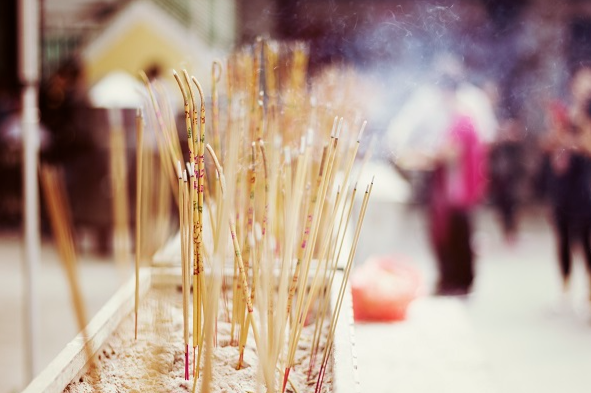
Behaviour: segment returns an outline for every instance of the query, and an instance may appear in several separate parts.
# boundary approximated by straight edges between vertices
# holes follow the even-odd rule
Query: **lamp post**
[[[19,75],[22,85],[22,98],[21,125],[23,146],[22,150],[24,207],[23,205],[24,228],[24,268],[25,284],[24,288],[25,306],[25,375],[27,383],[35,376],[37,369],[37,363],[36,351],[37,345],[36,322],[37,310],[36,275],[39,271],[40,249],[38,178],[37,176],[38,156],[40,142],[39,129],[38,96],[39,64],[39,29],[40,25],[39,6],[39,0],[19,0]]]

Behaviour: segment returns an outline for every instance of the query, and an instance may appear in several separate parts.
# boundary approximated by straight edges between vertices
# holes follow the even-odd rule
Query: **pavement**
[[[434,261],[426,240],[422,212],[393,198],[387,190],[380,191],[376,181],[376,198],[370,202],[356,258],[361,263],[371,255],[401,255],[410,260],[422,274],[425,295],[413,302],[404,322],[355,325],[356,344],[362,392],[426,393],[430,392],[569,393],[588,392],[591,385],[591,323],[581,311],[587,296],[587,281],[580,254],[575,259],[574,279],[571,299],[562,302],[552,231],[543,208],[533,207],[522,211],[518,241],[512,246],[505,245],[493,211],[482,207],[477,213],[475,229],[475,246],[478,254],[476,280],[473,293],[467,298],[444,298],[427,296],[435,279]],[[0,393],[18,392],[26,385],[24,352],[23,281],[20,237],[14,234],[0,234],[0,310]],[[75,335],[76,327],[69,300],[67,285],[54,248],[49,242],[43,242],[42,260],[37,277],[39,294],[37,371],[46,366]],[[83,253],[80,258],[80,275],[89,315],[93,315],[119,287],[121,280],[112,261]]]
[[[476,215],[474,242],[477,253],[476,278],[473,294],[465,298],[429,296],[435,279],[434,262],[425,234],[423,211],[417,208],[383,199],[375,201],[368,209],[357,260],[361,263],[372,255],[395,255],[410,260],[422,273],[425,294],[410,305],[406,321],[390,323],[356,323],[355,330],[361,388],[363,392],[429,393],[433,392],[566,393],[588,392],[591,385],[591,373],[587,370],[591,363],[591,320],[588,313],[588,282],[581,253],[576,253],[571,294],[567,299],[562,296],[552,228],[543,207],[529,207],[521,213],[519,237],[512,246],[505,243],[494,212],[489,208],[480,208]]]
[[[20,392],[28,383],[25,368],[25,332],[24,295],[25,291],[22,255],[22,240],[18,233],[1,233],[0,238],[0,309],[2,313],[0,320],[0,392],[5,393]],[[34,349],[36,373],[42,371],[74,337],[78,331],[75,317],[71,303],[68,283],[56,251],[52,243],[46,240],[42,244],[40,266],[36,273],[37,291],[36,335],[38,342]],[[78,259],[78,271],[83,297],[85,301],[88,319],[97,312],[116,291],[122,282],[122,278],[111,260],[91,255],[81,255]]]

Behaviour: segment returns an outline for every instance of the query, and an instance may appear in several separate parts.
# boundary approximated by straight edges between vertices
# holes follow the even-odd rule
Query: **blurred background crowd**
[[[417,260],[424,256],[422,249],[428,248],[432,267],[432,292],[442,295],[465,295],[473,291],[477,261],[487,251],[474,212],[482,208],[500,236],[500,244],[512,251],[523,241],[523,226],[531,231],[531,222],[555,229],[534,240],[552,244],[546,257],[557,270],[552,272],[564,295],[569,292],[574,244],[579,243],[587,265],[587,281],[591,288],[591,21],[591,0],[451,0],[429,1],[396,0],[41,0],[39,98],[40,160],[63,166],[73,220],[80,249],[105,256],[112,254],[112,208],[108,147],[109,108],[122,108],[127,141],[130,202],[134,200],[135,147],[134,114],[142,99],[138,70],[145,70],[148,77],[173,84],[171,69],[190,68],[207,86],[211,61],[260,36],[282,41],[305,41],[309,46],[309,79],[328,74],[336,67],[354,75],[355,104],[368,120],[367,137],[373,139],[371,155],[376,168],[387,168],[393,181],[382,194],[389,202],[425,213],[417,227],[426,242],[410,241],[408,247],[393,238],[402,231],[387,231],[360,246],[360,261],[377,251],[405,253]],[[22,82],[19,77],[18,0],[0,1],[0,232],[13,234],[21,230],[23,213],[21,98]],[[382,221],[376,211],[364,230],[371,233],[404,224]],[[46,236],[50,229],[41,203],[41,229]],[[182,106],[173,93],[171,99],[182,121]],[[406,220],[398,209],[391,217],[393,221]],[[540,224],[540,211],[549,219]]]
[[[550,116],[557,103],[569,106],[569,80],[574,70],[591,56],[588,41],[591,34],[591,5],[584,1],[510,1],[502,0],[419,2],[409,1],[284,1],[280,0],[232,1],[185,0],[163,1],[134,1],[46,0],[41,2],[41,71],[39,104],[42,129],[42,154],[46,159],[63,163],[74,172],[95,171],[97,175],[105,171],[100,132],[106,125],[97,108],[115,106],[133,108],[137,101],[137,70],[142,69],[169,79],[171,68],[189,64],[204,75],[209,60],[261,35],[281,40],[304,40],[310,43],[310,75],[321,73],[323,68],[337,64],[351,66],[361,77],[356,87],[365,98],[363,110],[368,118],[371,132],[379,140],[396,131],[387,127],[411,96],[427,84],[443,85],[445,77],[435,64],[442,54],[450,54],[461,68],[462,80],[480,90],[492,108],[487,131],[489,187],[485,200],[498,207],[508,239],[513,237],[516,226],[515,210],[523,203],[538,203],[544,196],[543,150],[540,143],[551,128]],[[18,76],[17,0],[2,3],[0,106],[1,167],[3,182],[0,211],[2,225],[15,228],[21,213],[20,192],[18,112],[20,108],[20,84]],[[83,175],[70,173],[69,188],[99,203],[108,193],[101,181],[94,182],[95,190],[82,190],[76,179]],[[78,212],[74,220],[98,226],[108,226],[100,217],[82,217],[85,212]],[[373,157],[390,160],[393,150],[391,145],[379,144]],[[93,157],[91,167],[85,165],[81,157]],[[414,194],[415,202],[420,200],[420,192]]]

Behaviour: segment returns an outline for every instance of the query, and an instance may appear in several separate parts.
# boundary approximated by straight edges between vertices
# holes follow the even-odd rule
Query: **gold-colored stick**
[[[113,227],[114,252],[116,265],[122,282],[127,274],[130,235],[129,226],[129,207],[127,183],[126,146],[122,114],[121,109],[110,109],[108,113],[110,122],[109,139],[110,172],[111,186]]]
[[[82,296],[78,275],[75,249],[71,229],[71,221],[65,189],[61,176],[57,170],[49,166],[41,166],[40,170],[40,174],[42,189],[44,193],[50,222],[57,246],[61,261],[66,274],[75,315],[77,321],[78,327],[85,342],[84,348],[89,366],[92,368],[93,364],[93,352],[92,344],[88,339],[88,335],[86,329],[87,318],[86,310]],[[99,389],[95,385],[94,388]]]
[[[319,183],[319,193],[318,200],[314,207],[315,209],[312,224],[312,232],[310,238],[310,244],[307,243],[302,266],[304,273],[299,283],[298,294],[296,305],[296,323],[295,327],[292,331],[289,360],[292,365],[298,338],[304,319],[302,311],[304,306],[305,290],[308,281],[311,258],[316,244],[319,225],[325,203],[324,203],[328,187],[328,179],[330,179],[338,142],[338,131],[342,123],[341,117],[337,131],[331,139],[328,150],[325,170],[320,174]]]
[[[185,295],[189,289],[186,285],[186,278],[189,272],[186,269],[186,258],[187,260],[185,240],[186,241],[185,231],[186,211],[186,190],[185,183],[187,180],[185,171],[183,174],[181,162],[177,161],[177,169],[179,193],[178,209],[179,215],[179,230],[181,254],[181,288],[183,303],[183,335],[185,347],[185,380],[189,379],[188,345],[189,343],[188,318],[188,299]]]
[[[335,245],[338,245],[338,249],[329,270],[329,278],[325,280],[328,289],[332,288],[337,269],[337,265],[340,258],[341,251],[343,246],[354,202],[357,189],[357,184],[355,184],[348,204],[344,204],[339,222],[339,226],[336,234]],[[310,370],[314,366],[317,350],[318,352],[320,337],[320,333],[324,324],[324,320],[327,314],[328,308],[330,304],[330,297],[328,292],[327,292],[316,321],[316,324],[313,342],[311,349],[311,355]],[[342,228],[343,230],[342,235],[340,235]],[[347,210],[346,217],[345,216],[345,210]]]
[[[212,64],[212,95],[211,97],[212,115],[213,147],[214,151],[218,151],[223,158],[221,147],[220,133],[219,126],[219,110],[218,89],[217,85],[221,79],[222,73],[222,65],[219,60],[215,60]]]
[[[315,392],[318,393],[320,390],[324,376],[328,360],[328,356],[331,350],[337,323],[338,321],[345,293],[345,289],[347,285],[353,261],[356,251],[360,233],[369,200],[373,186],[373,178],[371,183],[367,188],[363,200],[359,217],[357,223],[352,245],[344,272],[343,277],[337,298],[336,305],[331,321],[322,360],[320,372],[318,375],[318,379]]]
[[[198,227],[196,248],[197,250],[197,256],[196,260],[197,270],[196,274],[197,278],[198,306],[200,310],[197,318],[201,318],[201,309],[204,302],[205,291],[203,251],[203,221],[204,189],[205,173],[204,162],[205,134],[205,101],[202,88],[200,84],[195,77],[190,78],[197,87],[201,101],[200,111],[199,140],[197,160],[197,217]],[[202,349],[202,344],[203,337],[201,336],[199,342],[198,355],[197,359],[196,374],[198,375]],[[198,320],[198,326],[201,327],[201,321]],[[197,133],[197,129],[193,132]]]
[[[313,300],[318,289],[321,267],[322,262],[328,264],[328,256],[327,254],[332,234],[323,238],[320,248],[319,257],[319,264],[316,269],[307,300],[300,316],[300,324],[297,328],[299,330],[296,336],[296,342],[299,341],[299,336],[305,320],[305,318],[309,311]],[[357,152],[362,135],[365,128],[366,122],[364,122],[362,126],[358,137],[350,156],[346,170],[344,180],[344,188],[348,188],[348,180]],[[338,206],[340,206],[340,200],[343,194],[338,192],[336,200],[332,213],[328,219],[327,232],[331,234],[336,220],[337,210]],[[330,171],[327,175],[330,176]]]
[[[144,121],[141,109],[138,108],[136,115],[136,218],[135,249],[135,290],[134,305],[135,323],[134,336],[137,341],[138,333],[139,294],[139,270],[141,262],[142,239],[141,232],[142,225],[143,223],[141,219],[142,213],[142,186],[143,144]]]
[[[246,302],[248,313],[245,325],[246,330],[248,330],[249,326],[252,326],[255,339],[258,347],[259,339],[258,330],[256,322],[252,317],[253,310],[253,305],[251,301],[250,292],[240,248],[236,234],[236,228],[232,213],[229,217],[230,234],[232,239],[236,260],[238,261],[239,275],[242,287],[242,294]],[[209,144],[206,147],[213,160],[219,175],[220,181],[220,188],[222,195],[225,193],[225,180],[221,166],[213,150]],[[240,343],[240,355],[237,369],[241,368],[245,343]]]
[[[272,356],[273,362],[277,364],[284,339],[288,316],[289,316],[288,310],[289,284],[289,275],[291,267],[293,251],[296,241],[297,222],[300,214],[301,203],[304,193],[305,173],[306,175],[311,146],[303,144],[301,149],[303,153],[298,156],[296,166],[296,172],[295,181],[293,189],[295,193],[292,204],[293,208],[289,208],[288,217],[286,221],[286,229],[284,250],[279,287],[279,295],[276,320],[281,328],[276,329],[273,347],[274,352]]]
[[[198,129],[199,120],[196,99],[188,72],[184,69],[183,74],[189,95],[187,98],[189,105],[185,107],[190,112],[190,125],[187,123],[187,129],[191,128],[191,135],[188,131],[188,143],[190,155],[190,163],[191,167],[190,174],[190,197],[192,209],[193,239],[193,342],[194,358],[197,346],[201,340],[201,327],[202,309],[201,286],[199,282],[199,255],[200,249],[199,245],[200,222],[199,220],[197,196],[199,186],[198,179],[198,170],[197,157],[199,153],[199,145],[200,141]],[[197,362],[195,358],[194,363],[195,370],[194,374],[196,379],[198,374]],[[189,123],[189,120],[186,115],[186,122]],[[181,91],[185,90],[181,88]]]
[[[172,143],[168,139],[169,137],[166,124],[162,115],[161,109],[151,84],[146,74],[142,71],[139,72],[140,76],[144,83],[147,89],[161,133],[156,133],[159,144],[161,147],[161,153],[165,158],[162,163],[164,164],[168,161],[169,165],[164,165],[164,169],[168,175],[171,188],[174,196],[175,204],[178,200],[178,190],[176,186],[176,175],[173,169],[176,165],[178,159],[175,154],[175,150]],[[164,141],[160,140],[163,136]],[[162,137],[157,136],[162,134]]]

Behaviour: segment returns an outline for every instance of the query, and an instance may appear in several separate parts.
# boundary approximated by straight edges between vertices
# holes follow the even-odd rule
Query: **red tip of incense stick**
[[[326,364],[323,361],[323,365],[322,363],[320,370],[318,377],[317,383],[315,389],[315,393],[320,393],[323,382],[324,377],[325,369]]]
[[[289,375],[290,371],[290,369],[288,366],[285,370],[283,382],[282,393],[286,392],[285,391],[288,380]]]
[[[185,380],[189,380],[189,347],[187,343],[185,353]]]

